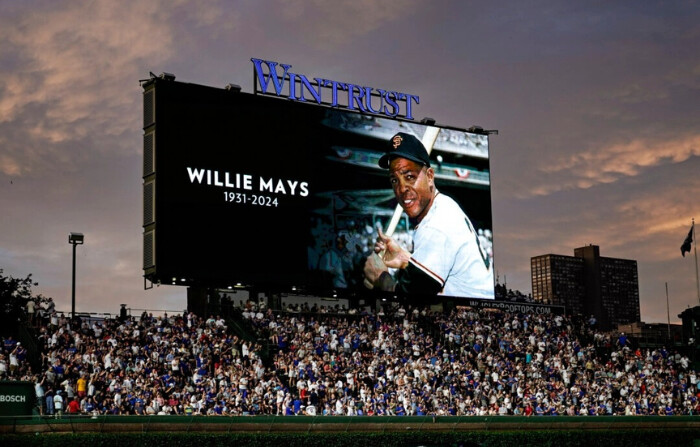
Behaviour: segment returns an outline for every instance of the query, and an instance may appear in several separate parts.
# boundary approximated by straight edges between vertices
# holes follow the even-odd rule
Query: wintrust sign
[[[255,92],[287,98],[294,101],[305,102],[309,101],[328,106],[342,108],[363,113],[387,116],[392,118],[403,117],[410,120],[414,120],[412,106],[420,103],[419,96],[400,92],[336,81],[317,77],[310,79],[306,75],[292,72],[292,65],[252,58],[254,68]]]

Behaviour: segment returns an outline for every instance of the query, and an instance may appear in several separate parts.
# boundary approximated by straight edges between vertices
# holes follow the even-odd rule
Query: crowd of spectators
[[[531,294],[526,295],[518,290],[508,289],[506,285],[501,284],[497,282],[495,286],[495,296],[496,300],[503,301],[515,302],[528,303],[533,303],[535,302]]]
[[[601,332],[586,322],[577,322],[560,315],[519,314],[490,309],[458,308],[449,313],[399,306],[376,312],[309,306],[291,311],[276,311],[247,307],[239,317],[238,325],[248,328],[252,341],[233,335],[222,317],[202,318],[188,312],[176,315],[128,317],[75,323],[57,313],[35,322],[42,366],[34,371],[27,359],[27,349],[11,337],[4,338],[0,358],[0,379],[34,381],[38,406],[45,415],[58,417],[65,412],[85,414],[282,415],[477,415],[572,416],[697,414],[700,409],[700,382],[687,357],[666,349],[638,349],[622,334]]]

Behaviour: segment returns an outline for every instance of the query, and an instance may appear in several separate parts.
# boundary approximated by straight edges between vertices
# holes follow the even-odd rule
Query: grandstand
[[[249,301],[241,306],[220,308],[221,314],[202,316],[187,312],[155,316],[147,313],[71,321],[55,310],[25,322],[27,331],[21,338],[36,340],[32,347],[8,334],[3,337],[0,370],[2,380],[33,382],[37,396],[36,412],[47,418],[59,418],[71,413],[91,416],[144,415],[239,416],[252,415],[293,416],[524,416],[695,415],[700,410],[698,374],[687,355],[673,347],[640,348],[622,334],[600,331],[578,318],[552,314],[539,315],[463,307],[444,313],[391,302],[371,313],[368,309],[347,309],[318,302],[273,310]]]

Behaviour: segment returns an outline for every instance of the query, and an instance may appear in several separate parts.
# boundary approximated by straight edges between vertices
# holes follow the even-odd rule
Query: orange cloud
[[[15,66],[0,67],[0,123],[11,127],[15,134],[2,149],[8,154],[3,161],[3,171],[19,175],[45,163],[49,166],[59,159],[57,144],[74,142],[89,138],[97,141],[104,135],[117,135],[129,130],[138,129],[138,88],[136,82],[143,74],[144,67],[161,64],[173,54],[173,36],[176,31],[172,23],[161,16],[168,10],[155,2],[132,3],[127,7],[115,2],[94,2],[87,5],[80,3],[62,3],[35,13],[20,16],[6,15],[0,18],[0,39],[3,43],[2,54],[15,61]],[[95,151],[114,150],[118,145],[96,145]]]
[[[537,196],[548,195],[561,190],[582,189],[587,189],[597,185],[613,183],[624,177],[638,176],[650,168],[669,163],[680,163],[694,156],[700,156],[700,135],[692,134],[662,141],[654,141],[638,139],[581,152],[555,160],[549,161],[540,170],[548,174],[557,174],[563,176],[560,180],[532,188],[528,194]]]
[[[21,175],[21,169],[18,163],[12,158],[6,155],[0,155],[0,172],[1,172],[9,176],[17,176]]]

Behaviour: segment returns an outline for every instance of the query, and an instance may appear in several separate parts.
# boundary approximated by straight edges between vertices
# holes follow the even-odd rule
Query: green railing
[[[700,417],[690,416],[655,417],[420,417],[236,417],[127,416],[64,417],[60,419],[33,417],[0,417],[0,444],[4,447],[112,447],[167,447],[190,446],[202,447],[228,445],[239,447],[256,446],[344,447],[379,446],[383,447],[426,446],[512,446],[517,445],[558,446],[641,447],[652,446],[675,447],[700,445]]]
[[[637,430],[654,429],[679,429],[700,430],[700,416],[546,416],[534,417],[512,416],[491,416],[487,417],[471,416],[372,416],[368,417],[356,416],[178,416],[155,415],[151,416],[119,416],[111,415],[83,416],[64,415],[60,418],[45,416],[10,416],[0,417],[0,433],[45,432],[100,432],[111,431],[110,426],[118,427],[120,431],[221,431],[300,431],[338,432],[359,431],[377,432],[403,430],[422,432],[469,430],[554,430],[562,428],[571,429],[617,429],[632,428]]]

